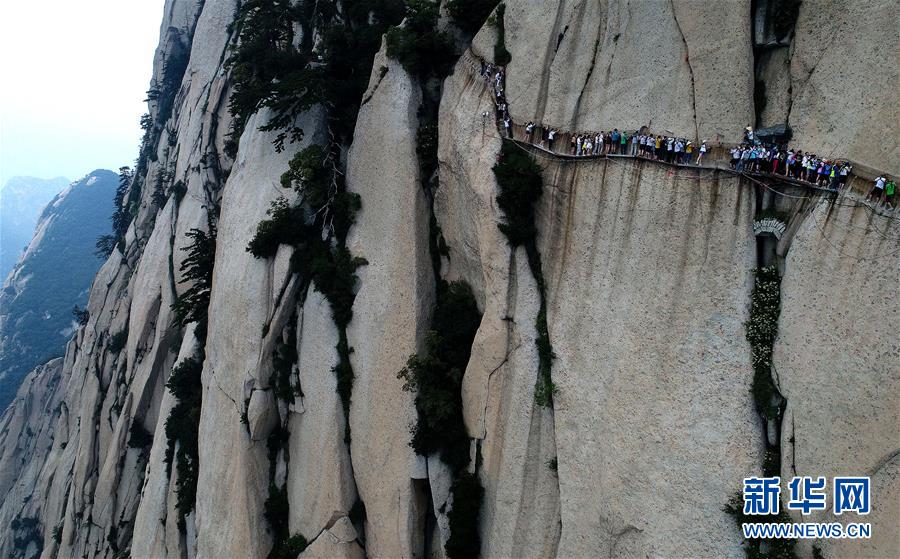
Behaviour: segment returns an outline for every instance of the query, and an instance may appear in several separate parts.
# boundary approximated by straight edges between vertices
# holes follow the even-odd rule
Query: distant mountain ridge
[[[47,179],[19,176],[11,178],[0,187],[0,278],[5,278],[15,265],[32,236],[41,212],[48,202],[71,182],[65,176]]]
[[[29,370],[55,356],[61,355],[75,325],[72,314],[73,306],[85,306],[92,280],[103,261],[94,254],[96,238],[110,231],[110,219],[118,177],[111,171],[95,170],[53,197],[41,213],[28,247],[5,281],[0,296],[0,409],[4,409],[15,394],[21,380]]]

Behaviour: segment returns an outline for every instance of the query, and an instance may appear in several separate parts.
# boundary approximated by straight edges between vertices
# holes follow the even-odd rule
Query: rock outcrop
[[[424,544],[424,525],[417,525],[424,514],[413,493],[414,466],[420,461],[409,446],[409,429],[416,419],[411,394],[403,392],[397,374],[409,356],[423,347],[424,331],[416,326],[428,323],[434,290],[428,250],[429,212],[419,175],[416,151],[417,110],[421,101],[418,86],[398,62],[390,61],[381,52],[375,59],[366,103],[359,112],[353,146],[348,157],[347,187],[361,196],[362,208],[347,243],[352,252],[365,258],[368,264],[359,269],[360,287],[354,305],[354,319],[347,331],[355,377],[349,418],[352,438],[350,446],[357,485],[367,513],[366,533],[368,554],[379,557],[411,557],[420,555]]]
[[[785,262],[780,333],[775,349],[774,362],[781,390],[787,400],[782,438],[782,477],[866,475],[871,477],[873,512],[863,521],[872,523],[872,539],[863,541],[837,540],[820,544],[826,557],[867,556],[887,556],[900,552],[900,535],[896,519],[900,513],[900,476],[900,441],[895,431],[900,419],[897,395],[900,388],[900,354],[889,336],[900,327],[900,306],[896,305],[895,287],[900,281],[900,251],[896,250],[900,227],[896,219],[872,215],[865,207],[823,204],[813,210],[793,237]],[[858,521],[854,514],[835,517],[828,510],[803,519],[808,522]]]
[[[639,2],[615,1],[601,3],[579,2],[508,2],[506,14],[506,43],[512,55],[508,79],[509,99],[515,121],[533,120],[566,130],[634,130],[646,125],[653,131],[667,131],[687,137],[720,141],[737,141],[742,127],[753,120],[753,64],[750,46],[749,0],[718,3],[698,9],[696,3],[674,0],[655,0]],[[476,52],[490,58],[493,35],[487,32],[475,40]]]
[[[896,41],[885,40],[895,34],[897,18],[896,5],[889,0],[868,1],[855,0],[847,2],[801,3],[790,60],[791,94],[788,123],[793,128],[798,148],[832,158],[847,158],[894,175],[900,174],[900,147],[889,138],[895,138],[900,120],[900,92],[897,87],[900,48]]]
[[[469,509],[451,489],[460,476],[436,454],[419,457],[409,445],[418,410],[397,372],[425,346],[440,280],[467,282],[482,314],[458,395],[472,456],[467,468],[485,491],[473,514],[484,557],[742,557],[746,543],[723,507],[740,490],[742,478],[762,473],[765,444],[779,446],[753,406],[751,350],[745,331],[753,286],[752,269],[772,260],[784,274],[781,322],[773,365],[786,409],[781,435],[782,475],[867,474],[874,479],[873,539],[820,545],[825,556],[896,557],[897,447],[897,356],[888,335],[897,329],[897,221],[848,192],[834,200],[816,190],[749,179],[724,170],[687,168],[631,159],[566,159],[517,143],[540,163],[544,189],[534,211],[543,283],[526,248],[512,248],[497,224],[504,222],[493,168],[503,143],[492,120],[493,95],[477,72],[477,57],[492,58],[498,27],[486,24],[469,46],[457,36],[462,57],[444,80],[423,80],[381,50],[375,57],[352,137],[337,143],[330,103],[315,104],[295,118],[303,138],[276,150],[277,131],[259,130],[274,114],[267,107],[250,116],[239,139],[228,136],[235,123],[228,107],[235,83],[226,62],[234,37],[237,0],[168,0],[155,62],[151,127],[129,195],[135,217],[90,290],[87,324],[76,331],[64,356],[31,373],[0,423],[0,554],[12,557],[266,557],[274,549],[300,557],[444,557],[455,527],[452,512]],[[563,130],[649,128],[712,141],[733,141],[756,116],[753,80],[763,74],[775,101],[761,120],[789,120],[803,149],[828,150],[834,110],[820,108],[817,79],[831,104],[842,100],[841,88],[866,96],[878,83],[807,62],[827,27],[805,2],[790,35],[766,63],[754,58],[750,0],[702,5],[684,1],[575,3],[506,2],[507,97],[516,122],[541,121]],[[335,321],[334,286],[302,270],[323,264],[299,242],[276,245],[268,258],[256,258],[246,248],[276,200],[294,203],[304,195],[281,184],[294,154],[313,144],[328,147],[341,181],[362,203],[344,243],[351,256],[365,258],[352,289],[352,318],[345,328]],[[875,104],[854,106],[837,141],[865,166],[891,171],[898,163],[892,143],[867,151],[881,118],[891,138],[898,135],[890,95],[879,90]],[[178,402],[167,387],[176,366],[201,359],[195,477],[173,457],[186,446],[166,426]],[[217,230],[208,306],[202,319],[184,324],[171,306],[186,294],[192,229],[209,232]],[[539,316],[545,305],[556,392],[549,407],[534,397],[540,377]],[[437,180],[424,174],[420,127],[437,112]],[[855,5],[851,11],[859,30],[880,29],[892,8],[881,2],[871,14]],[[852,57],[886,52],[880,44],[825,51],[832,65],[852,65]],[[128,330],[122,351],[109,351],[111,335]],[[330,250],[343,242],[327,235],[321,245]],[[759,219],[785,223],[753,229]]]

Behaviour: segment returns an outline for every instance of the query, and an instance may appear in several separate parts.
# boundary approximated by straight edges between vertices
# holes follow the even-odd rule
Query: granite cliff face
[[[824,557],[897,556],[897,456],[897,353],[883,335],[900,327],[895,287],[900,279],[898,221],[847,196],[836,199],[793,185],[764,185],[723,170],[682,168],[629,159],[564,160],[521,145],[539,161],[544,188],[535,210],[540,282],[527,247],[512,248],[497,225],[505,220],[493,171],[503,140],[481,113],[493,111],[492,93],[472,66],[493,56],[499,25],[484,24],[440,86],[410,73],[383,48],[375,57],[351,138],[335,141],[332,106],[320,103],[296,116],[304,137],[276,151],[277,131],[260,130],[274,115],[270,107],[250,115],[231,157],[233,77],[226,62],[239,6],[236,0],[168,1],[156,58],[151,130],[128,196],[134,218],[91,289],[88,321],[70,340],[65,357],[41,366],[28,377],[2,421],[0,555],[15,557],[267,557],[274,548],[283,557],[444,557],[463,505],[459,473],[436,454],[420,456],[408,444],[419,410],[397,374],[411,354],[427,352],[441,280],[467,282],[482,315],[458,392],[473,472],[485,492],[474,520],[483,557],[743,557],[745,543],[724,508],[745,476],[759,475],[774,448],[782,475],[871,474],[879,508],[870,518],[876,536],[864,544],[817,542]],[[736,141],[744,125],[757,119],[753,83],[760,74],[786,80],[819,79],[807,61],[824,24],[805,2],[789,35],[764,53],[754,31],[755,2],[540,2],[509,0],[502,20],[508,52],[506,91],[515,121],[539,120],[564,130],[652,127],[697,139]],[[351,319],[343,326],[335,317],[334,285],[307,276],[305,244],[281,243],[268,258],[256,258],[245,249],[275,200],[303,196],[281,186],[294,154],[310,145],[336,146],[346,190],[362,203],[346,238],[328,240],[368,262],[357,268]],[[754,268],[774,262],[782,272],[780,325],[773,358],[779,421],[761,418],[750,392],[755,374],[743,325],[750,315]],[[827,74],[829,96],[856,90],[876,103],[848,106],[840,128],[840,154],[877,170],[897,169],[896,147],[867,148],[873,125],[896,105],[878,82],[839,72]],[[207,319],[182,325],[174,309],[192,283],[183,282],[193,229],[208,232],[217,229]],[[197,362],[196,477],[177,463],[190,438],[170,444],[167,422],[179,403],[165,383]],[[829,151],[834,135],[820,123],[836,118],[820,96],[786,87],[794,142],[806,149]],[[544,357],[536,344],[544,323],[552,346],[552,406],[534,397]],[[422,161],[421,130],[433,118],[437,125],[436,174]],[[892,10],[886,1],[870,14],[859,1],[851,10],[860,29],[877,28]],[[777,237],[756,235],[755,222],[774,215],[786,227]],[[873,41],[871,60],[896,60],[894,47]],[[852,66],[856,50],[828,49],[833,64]],[[187,479],[197,481],[191,506],[181,507]],[[128,331],[122,351],[108,351],[112,336]],[[353,376],[350,401],[343,398],[346,365]],[[790,78],[765,65],[779,55]],[[885,119],[890,138],[897,137],[897,119]]]

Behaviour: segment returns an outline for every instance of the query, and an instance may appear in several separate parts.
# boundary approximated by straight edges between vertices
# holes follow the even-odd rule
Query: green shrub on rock
[[[552,407],[554,395],[559,392],[551,376],[552,362],[555,357],[550,339],[547,319],[546,290],[539,251],[536,244],[535,205],[542,195],[543,181],[540,167],[528,153],[510,141],[504,140],[498,162],[493,169],[500,191],[496,199],[504,215],[505,223],[499,223],[498,227],[506,236],[511,247],[524,246],[530,268],[540,294],[540,309],[535,321],[536,337],[535,341],[539,358],[539,374],[535,389],[535,400],[541,406]]]
[[[499,207],[503,211],[506,223],[498,224],[499,229],[504,233],[512,246],[522,246],[536,237],[534,204],[541,198],[543,185],[540,166],[536,164],[530,155],[510,141],[504,141],[501,150],[498,162],[493,168],[501,193],[496,197]]]
[[[386,35],[387,55],[396,60],[413,76],[423,77],[433,73],[440,77],[447,75],[454,60],[452,44],[446,33],[438,29],[439,3],[429,0],[408,0],[407,5],[407,16],[403,26],[391,28]]]
[[[755,278],[751,302],[750,317],[745,324],[746,338],[750,344],[754,371],[752,390],[757,410],[762,416],[771,419],[777,416],[778,408],[775,403],[777,391],[771,372],[772,354],[775,339],[778,332],[778,321],[780,313],[780,277],[776,266],[768,266],[753,270]]]
[[[498,0],[449,0],[446,4],[446,8],[449,15],[455,25],[468,34],[473,35],[480,29],[490,14],[498,4]]]
[[[186,528],[185,517],[193,510],[196,498],[199,458],[198,438],[202,393],[201,373],[202,369],[202,357],[198,356],[186,359],[173,369],[166,386],[177,401],[165,423],[165,431],[168,443],[165,456],[165,462],[170,472],[174,460],[177,473],[176,494],[177,498],[176,505],[179,529],[184,532]]]
[[[90,314],[87,308],[83,309],[77,306],[73,306],[72,315],[74,319],[80,326],[84,326],[89,322]]]
[[[180,295],[172,305],[176,318],[176,323],[183,326],[191,322],[198,322],[197,336],[205,340],[207,311],[210,301],[213,272],[215,260],[217,228],[211,216],[208,220],[208,232],[194,228],[184,234],[193,241],[181,250],[187,252],[187,256],[182,262],[179,269],[182,274],[181,284],[190,283],[188,288]]]
[[[231,98],[230,111],[235,117],[227,151],[234,158],[238,140],[250,115],[262,106],[270,109],[270,119],[259,128],[278,133],[274,142],[278,151],[284,149],[286,141],[298,141],[304,133],[296,124],[297,117],[314,106],[322,103],[328,106],[330,126],[337,140],[342,142],[351,139],[363,92],[367,86],[373,60],[386,30],[402,20],[404,13],[403,0],[346,0],[339,3],[332,0],[244,0],[233,27],[235,38],[225,65],[231,70],[234,92]]]
[[[107,348],[110,353],[117,354],[125,347],[128,337],[128,329],[126,328],[111,336]]]
[[[128,446],[131,448],[145,449],[151,445],[153,440],[153,434],[148,431],[141,423],[138,418],[135,418],[132,423],[129,432]]]
[[[273,257],[281,244],[296,245],[303,239],[303,226],[305,219],[302,208],[290,205],[285,198],[279,197],[271,203],[270,209],[266,212],[270,219],[262,220],[257,226],[256,233],[246,248],[255,258],[266,258]]]
[[[559,392],[551,376],[552,361],[556,357],[550,341],[546,315],[546,304],[542,301],[541,307],[536,320],[537,337],[535,343],[538,351],[539,363],[538,379],[535,389],[535,399],[539,406],[552,407],[554,396]]]
[[[425,351],[409,357],[405,368],[398,373],[398,377],[404,381],[403,389],[416,393],[415,403],[419,419],[412,429],[411,445],[419,455],[428,455],[438,452],[442,460],[456,472],[461,471],[469,462],[469,438],[463,421],[461,391],[463,375],[470,356],[471,346],[482,318],[469,286],[463,282],[454,282],[447,285],[438,296],[438,301],[432,321],[432,328],[427,334]]]
[[[281,176],[281,183],[284,188],[292,188],[304,197],[304,201],[315,209],[320,208],[328,202],[328,195],[332,176],[327,167],[327,154],[325,149],[317,144],[313,144],[294,155],[289,164],[289,168]]]

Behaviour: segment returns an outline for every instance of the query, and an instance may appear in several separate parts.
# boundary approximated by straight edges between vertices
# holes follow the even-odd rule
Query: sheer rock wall
[[[278,182],[296,148],[326,139],[320,108],[303,115],[304,142],[278,154],[260,126],[267,114],[251,117],[234,161],[224,155],[230,89],[225,57],[236,0],[168,1],[153,73],[158,82],[172,53],[190,53],[164,139],[150,163],[124,256],[116,252],[100,270],[90,294],[90,320],[71,340],[65,357],[33,372],[1,422],[0,521],[19,528],[0,531],[0,554],[107,557],[128,549],[133,557],[266,557],[274,541],[264,513],[270,483],[285,484],[289,530],[313,542],[302,556],[440,557],[447,539],[450,475],[439,459],[417,457],[408,445],[414,402],[395,375],[410,354],[422,348],[435,295],[428,248],[430,210],[415,152],[422,89],[398,63],[378,54],[347,158],[347,187],[362,197],[362,208],[347,241],[352,254],[365,258],[348,333],[355,379],[349,415],[350,445],[333,372],[338,334],[324,296],[291,272],[292,248],[283,245],[274,259],[256,260],[244,249],[273,199],[296,196]],[[444,81],[439,116],[439,176],[432,209],[450,250],[442,262],[442,278],[469,282],[483,315],[463,381],[464,418],[485,497],[480,516],[482,555],[489,557],[743,556],[738,530],[721,508],[740,487],[740,478],[761,472],[763,432],[748,391],[753,373],[744,332],[757,257],[752,221],[762,198],[752,183],[729,174],[630,161],[562,161],[539,156],[546,188],[536,212],[558,392],[553,409],[537,405],[533,396],[539,358],[534,343],[540,292],[523,250],[511,250],[502,234],[493,166],[502,143],[489,117],[491,95],[465,56]],[[568,130],[648,127],[696,138],[732,141],[754,117],[750,3],[509,1],[506,8],[507,93],[516,121],[541,121]],[[863,208],[831,208],[827,199],[803,195],[779,249],[784,278],[781,330],[774,358],[797,456],[786,454],[784,467],[819,476],[849,469],[874,476],[878,502],[896,496],[896,409],[897,357],[878,335],[897,330],[896,296],[881,287],[897,285],[897,227]],[[793,35],[789,113],[801,148],[825,150],[834,136],[850,157],[889,171],[898,165],[895,148],[867,148],[881,130],[896,138],[895,104],[879,80],[824,69],[853,65],[856,56],[874,54],[879,64],[892,55],[883,44],[825,50],[829,63],[814,69],[806,62],[824,25],[804,2]],[[165,423],[174,401],[164,385],[174,365],[197,351],[195,327],[177,328],[170,305],[185,288],[179,271],[190,228],[203,228],[217,205],[221,210],[204,364],[197,502],[182,534],[176,524],[176,473],[167,470]],[[272,350],[295,331],[298,360],[292,371],[304,394],[288,406],[272,397]],[[897,539],[888,526],[896,511],[873,514],[877,537],[865,545],[872,556],[896,556]],[[185,182],[186,194],[155,207],[150,186],[164,171]],[[841,92],[878,101],[837,117],[820,102],[839,103]],[[880,28],[888,3],[877,3],[875,11],[850,10],[861,30]],[[280,422],[290,431],[286,449],[270,461],[266,440]],[[475,54],[490,58],[497,30],[486,25],[472,43]],[[798,86],[806,73],[826,79],[821,98]],[[128,327],[128,343],[118,355],[106,351],[110,336]],[[146,447],[128,444],[135,424],[153,435]],[[853,554],[852,543],[824,547],[827,558]],[[366,522],[351,520],[357,499],[367,508]],[[842,117],[839,135],[819,123]],[[853,444],[843,450],[819,428]],[[862,380],[845,390],[847,374]]]

